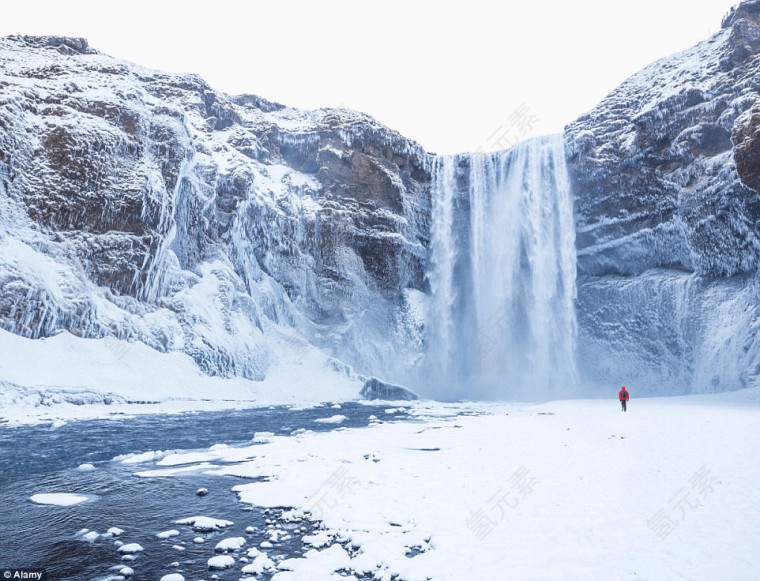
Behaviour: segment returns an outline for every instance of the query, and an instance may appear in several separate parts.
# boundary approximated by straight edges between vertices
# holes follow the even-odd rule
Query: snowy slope
[[[0,423],[20,423],[55,422],[113,415],[238,407],[320,403],[326,400],[340,401],[357,399],[364,380],[345,365],[312,348],[294,352],[286,340],[271,343],[270,348],[284,363],[272,369],[264,381],[254,381],[243,378],[223,378],[205,375],[187,354],[178,351],[161,353],[138,341],[128,342],[112,338],[88,339],[76,337],[66,332],[44,339],[27,339],[0,329],[0,378]]]

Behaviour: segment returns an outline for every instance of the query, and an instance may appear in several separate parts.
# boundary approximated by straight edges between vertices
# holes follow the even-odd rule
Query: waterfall
[[[433,204],[430,263],[428,273],[431,295],[427,317],[427,362],[422,382],[428,395],[448,399],[484,397],[499,398],[516,397],[538,399],[570,394],[577,381],[575,296],[576,266],[573,208],[562,135],[529,140],[505,152],[438,157],[433,168]]]

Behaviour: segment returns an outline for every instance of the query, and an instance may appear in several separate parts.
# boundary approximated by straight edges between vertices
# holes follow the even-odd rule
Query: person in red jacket
[[[629,394],[624,385],[620,390],[619,395],[619,399],[621,403],[622,407],[622,411],[625,412],[627,411],[627,402],[629,399]]]

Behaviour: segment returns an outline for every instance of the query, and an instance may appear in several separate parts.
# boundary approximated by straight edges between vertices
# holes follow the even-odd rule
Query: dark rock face
[[[369,378],[365,383],[360,393],[360,397],[367,400],[405,401],[419,400],[419,396],[414,392],[401,386],[387,383],[381,381],[376,378]]]
[[[734,155],[737,171],[742,182],[760,195],[760,105],[756,104],[739,118],[733,128],[732,139],[734,146]]]
[[[567,127],[567,144],[573,181],[577,195],[579,274],[636,274],[653,267],[671,267],[711,276],[728,276],[757,270],[760,246],[754,224],[760,216],[758,197],[740,179],[733,161],[732,131],[741,139],[741,115],[753,107],[760,87],[757,50],[726,72],[721,65],[739,49],[732,27],[687,52],[655,63],[620,86],[596,108]],[[748,21],[738,18],[734,27]]]
[[[0,327],[35,339],[65,330],[80,336],[134,338],[162,350],[181,349],[191,354],[207,373],[262,378],[271,362],[269,327],[295,329],[313,343],[369,371],[384,372],[404,358],[400,340],[407,335],[404,294],[422,288],[429,223],[429,160],[419,146],[360,113],[338,110],[296,111],[251,95],[231,97],[214,91],[196,75],[165,75],[106,57],[89,48],[85,40],[54,37],[10,37],[0,40],[0,199],[8,253],[31,252],[33,256],[0,265]],[[57,275],[25,267],[36,260],[41,265],[57,264]],[[195,296],[208,283],[207,297]],[[201,304],[213,300],[213,314]],[[219,324],[227,336],[219,339]],[[375,341],[385,348],[367,347]]]
[[[757,316],[752,282],[760,264],[760,198],[758,194],[758,115],[760,100],[760,2],[744,2],[724,20],[724,28],[712,38],[680,54],[657,61],[622,84],[599,105],[566,128],[566,143],[576,202],[578,262],[578,313],[582,364],[593,379],[627,384],[640,380],[645,390],[653,393],[736,388],[747,385],[753,372],[749,335],[742,349],[729,344],[745,334]],[[725,345],[707,347],[716,328],[727,328],[716,316],[731,299],[753,315],[731,322]],[[712,372],[699,362],[725,355]]]

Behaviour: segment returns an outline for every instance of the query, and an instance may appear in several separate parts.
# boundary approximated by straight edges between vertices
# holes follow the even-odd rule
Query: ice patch
[[[348,419],[345,415],[335,415],[325,418],[320,418],[313,420],[318,423],[333,424],[339,424],[343,422]]]
[[[168,452],[158,451],[148,451],[141,453],[133,453],[124,455],[120,455],[113,458],[113,461],[128,465],[133,464],[149,462],[159,460],[165,456]]]
[[[36,494],[30,497],[31,501],[38,504],[61,506],[73,506],[90,500],[94,497],[87,495],[76,494],[68,493],[45,493],[41,494]]]

